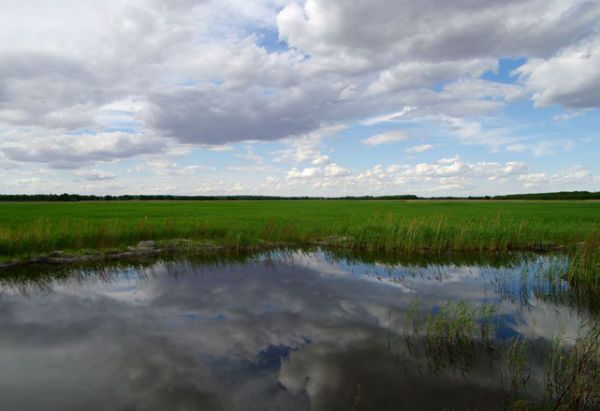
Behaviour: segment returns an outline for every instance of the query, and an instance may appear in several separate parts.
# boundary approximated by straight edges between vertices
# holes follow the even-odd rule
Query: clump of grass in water
[[[589,260],[585,264],[579,260],[584,257],[561,254],[553,254],[541,256],[534,254],[524,254],[519,263],[512,264],[513,272],[508,271],[495,280],[496,291],[503,300],[507,300],[513,303],[519,303],[523,307],[530,307],[532,292],[537,300],[567,305],[583,313],[595,315],[600,314],[600,263],[599,254],[587,253],[588,258],[599,260],[594,265]],[[592,267],[596,267],[596,272],[591,274]]]
[[[590,236],[585,242],[580,245],[571,257],[566,278],[569,283],[576,292],[581,300],[587,301],[592,305],[596,307],[600,305],[600,233]]]
[[[425,324],[426,335],[425,339],[427,356],[432,359],[430,370],[435,373],[441,372],[447,362],[452,365],[460,365],[463,374],[471,369],[473,360],[472,358],[475,335],[477,329],[476,324],[476,309],[466,302],[461,301],[455,304],[449,302],[442,306],[436,314],[430,313]]]
[[[567,344],[563,336],[556,337],[549,347],[549,354],[543,372],[543,398],[538,401],[523,399],[532,374],[531,366],[527,362],[527,358],[533,355],[531,345],[523,339],[516,339],[504,350],[502,379],[505,385],[506,409],[510,411],[583,411],[600,409],[600,324],[589,325],[587,332],[582,336],[571,346]]]
[[[497,306],[493,305],[474,306],[466,302],[448,302],[432,312],[422,314],[420,301],[416,298],[409,305],[404,318],[402,333],[409,351],[414,355],[419,346],[414,346],[411,341],[423,336],[425,340],[424,349],[431,373],[438,375],[447,370],[458,366],[464,377],[470,372],[475,354],[482,348],[490,357],[493,363],[500,358],[500,376],[505,394],[505,409],[511,411],[583,411],[600,409],[600,323],[594,322],[587,326],[574,344],[569,345],[563,335],[558,336],[553,342],[534,347],[532,343],[520,337],[507,342],[495,341],[495,334]],[[547,353],[548,359],[543,367],[542,375],[535,378],[536,384],[532,384],[536,361],[542,352]],[[543,380],[541,387],[537,383]]]
[[[502,361],[501,378],[503,386],[505,399],[505,408],[516,411],[521,409],[525,410],[528,408],[520,408],[527,405],[526,401],[519,399],[531,378],[531,369],[527,359],[530,354],[529,349],[529,343],[518,336],[512,340],[505,348],[502,355]]]
[[[429,361],[429,370],[437,375],[450,366],[459,366],[462,373],[467,373],[472,366],[476,342],[481,344],[489,354],[493,351],[492,344],[494,337],[494,317],[498,307],[491,305],[484,305],[477,307],[463,301],[455,303],[448,302],[436,310],[425,315],[421,315],[421,303],[417,298],[410,303],[406,312],[402,329],[403,338],[408,351],[412,353],[413,347],[412,341],[420,337],[423,332],[425,354]]]
[[[573,347],[566,346],[563,339],[557,338],[554,343],[551,352],[550,359],[547,365],[545,374],[547,393],[546,403],[554,410],[577,410],[600,409],[600,324],[594,324],[586,335],[578,339]]]
[[[421,309],[421,304],[419,298],[415,298],[409,305],[405,315],[405,319],[403,325],[403,335],[407,348],[411,353],[411,328],[412,330],[412,335],[415,336],[419,334],[420,322],[421,322],[419,316]]]
[[[496,323],[495,319],[498,309],[497,305],[488,304],[484,304],[480,306],[479,312],[480,322],[481,339],[486,351],[490,354],[494,351],[493,344],[495,337],[496,327]]]

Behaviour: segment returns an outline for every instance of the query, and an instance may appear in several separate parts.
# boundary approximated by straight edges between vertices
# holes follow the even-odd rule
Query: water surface
[[[180,261],[56,273],[2,274],[0,284],[0,410],[384,410],[503,409],[507,397],[504,376],[501,344],[519,338],[528,340],[540,355],[529,358],[529,386],[521,394],[532,399],[541,393],[544,349],[555,336],[574,342],[589,319],[588,311],[569,300],[569,286],[560,280],[548,281],[547,271],[561,264],[560,258],[536,256],[489,264],[462,262],[384,264],[339,258],[318,251],[267,254],[237,262],[217,263]],[[423,318],[462,300],[475,311],[483,305],[493,308],[488,339],[478,337],[468,346],[449,349],[426,342],[426,327],[412,327],[415,317]],[[483,320],[476,317],[476,327],[483,327]]]

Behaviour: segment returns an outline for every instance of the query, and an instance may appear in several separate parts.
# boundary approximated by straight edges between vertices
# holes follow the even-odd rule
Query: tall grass
[[[182,238],[239,250],[250,247],[322,245],[331,248],[375,252],[406,253],[426,251],[433,254],[449,252],[494,253],[515,250],[537,250],[560,249],[572,255],[568,279],[575,286],[600,291],[600,202],[429,202],[375,201],[340,201],[131,202],[91,203],[0,203],[0,259],[63,250],[125,248],[143,240],[172,241]]]
[[[411,359],[425,358],[428,371],[436,377],[459,370],[465,379],[473,372],[481,372],[481,368],[476,368],[476,364],[485,364],[492,374],[497,372],[504,394],[504,409],[514,411],[583,411],[600,409],[600,323],[592,320],[582,328],[578,337],[573,341],[561,334],[552,340],[538,339],[529,339],[519,336],[511,340],[496,339],[497,305],[478,306],[462,301],[445,303],[430,311],[422,310],[420,300],[413,300],[405,312],[401,333]],[[402,351],[396,350],[397,355]]]
[[[583,411],[600,409],[600,324],[594,323],[586,327],[583,334],[579,336],[573,344],[569,344],[562,336],[557,336],[547,349],[547,356],[543,369],[543,392],[538,400],[527,400],[522,398],[527,390],[533,371],[533,367],[527,363],[527,358],[533,357],[531,343],[521,339],[516,339],[505,349],[503,359],[505,372],[503,376],[504,381],[509,381],[507,389],[507,409],[513,411]]]
[[[302,245],[316,243],[359,250],[400,251],[428,250],[438,252],[449,250],[475,251],[540,250],[551,248],[577,248],[579,243],[586,244],[581,261],[589,260],[588,254],[596,253],[600,237],[600,203],[494,203],[359,201],[249,201],[245,202],[142,202],[63,204],[0,204],[0,256],[45,252],[60,249],[105,248],[133,245],[140,240],[169,240],[182,238],[214,242],[228,246],[283,244]]]

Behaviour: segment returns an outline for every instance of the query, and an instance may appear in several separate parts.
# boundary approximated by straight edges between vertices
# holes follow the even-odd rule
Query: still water
[[[539,256],[518,257],[506,262],[375,262],[368,263],[315,251],[269,253],[231,262],[158,261],[149,264],[53,272],[0,275],[0,410],[445,410],[504,409],[510,379],[502,347],[516,340],[530,341],[526,383],[519,396],[532,399],[542,395],[545,350],[551,340],[559,336],[567,346],[575,341],[589,322],[589,311],[572,302],[567,285],[558,280],[549,281],[547,272],[561,263],[560,258]],[[426,319],[460,302],[473,316],[473,338],[466,344],[458,337],[448,349],[448,335],[433,337],[435,325]],[[491,309],[484,320],[482,306]]]

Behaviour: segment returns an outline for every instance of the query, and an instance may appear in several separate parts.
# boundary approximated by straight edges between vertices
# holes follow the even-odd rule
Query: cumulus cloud
[[[350,170],[347,169],[336,164],[330,164],[326,166],[321,168],[317,167],[313,167],[305,168],[301,170],[293,169],[288,172],[287,177],[292,179],[299,178],[327,177],[334,177],[332,178],[342,177],[350,175]]]
[[[200,1],[170,2],[151,0],[144,2],[82,2],[75,7],[56,2],[51,5],[39,5],[39,16],[29,14],[20,6],[12,5],[3,16],[4,35],[0,95],[0,120],[14,125],[71,128],[95,125],[94,115],[100,106],[134,95],[149,103],[142,116],[147,126],[183,141],[214,144],[253,139],[269,140],[306,133],[325,123],[367,117],[373,112],[369,95],[421,89],[465,75],[470,80],[453,86],[448,92],[474,94],[479,99],[491,93],[513,98],[520,93],[515,87],[474,80],[485,71],[495,68],[498,56],[522,54],[545,58],[591,30],[600,14],[594,2],[571,3],[562,1],[490,2],[451,4],[430,0],[423,2],[329,2],[310,0],[303,6],[291,2],[275,17],[282,2],[267,1],[245,4],[228,0],[219,6]],[[281,52],[270,52],[257,44],[258,37],[239,35],[248,23],[273,28],[293,49]],[[219,24],[238,6],[241,14],[220,31]],[[378,106],[379,111],[388,103],[391,110],[401,99],[396,97]],[[341,96],[354,89],[351,103]],[[16,22],[27,25],[31,31],[20,30]],[[214,36],[225,29],[225,37]],[[206,22],[204,30],[197,22]]]
[[[281,36],[293,46],[303,50],[313,58],[317,58],[324,67],[339,65],[358,71],[384,66],[404,60],[432,62],[438,62],[503,55],[545,55],[567,45],[574,39],[588,32],[598,21],[600,10],[595,2],[572,2],[560,0],[547,1],[537,0],[499,2],[489,1],[473,2],[469,1],[445,2],[430,0],[416,2],[408,1],[384,0],[376,2],[364,1],[345,1],[307,0],[303,7],[293,2],[278,15],[278,22]]]
[[[272,140],[279,139],[295,134],[303,134],[319,128],[322,121],[316,113],[326,109],[327,102],[336,98],[337,94],[335,90],[328,90],[318,87],[311,89],[291,89],[280,94],[258,93],[251,90],[236,90],[224,91],[218,86],[209,86],[201,89],[175,90],[168,94],[151,96],[152,110],[148,117],[148,123],[160,132],[184,142],[196,142],[216,144],[249,140]]]
[[[546,59],[538,58],[530,60],[525,64],[516,70],[533,94],[533,99],[536,105],[543,106],[554,104],[561,104],[567,107],[578,109],[587,108],[596,108],[600,107],[600,50],[600,35],[561,50],[558,54]]]
[[[54,168],[104,167],[101,163],[165,155],[163,161],[172,163],[169,150],[231,151],[237,162],[253,162],[232,146],[249,141],[282,142],[272,153],[274,161],[296,168],[294,173],[322,175],[321,188],[332,185],[325,179],[349,175],[330,175],[337,160],[325,143],[329,137],[348,129],[407,120],[417,125],[437,124],[441,135],[458,139],[461,144],[482,146],[494,153],[505,150],[542,155],[557,153],[573,142],[570,137],[523,136],[511,129],[491,126],[505,107],[530,96],[538,107],[556,104],[575,110],[598,107],[598,73],[600,4],[596,1],[532,0],[446,2],[438,0],[410,1],[406,0],[352,1],[225,0],[217,2],[201,0],[53,1],[34,0],[26,3],[4,1],[0,21],[0,169],[42,163]],[[524,64],[511,74],[514,83],[491,80],[483,74],[499,72],[499,58],[523,58]],[[405,139],[394,132],[364,138],[373,133],[365,130],[359,138],[372,145],[396,142]],[[200,173],[178,168],[155,168],[166,178]],[[406,149],[412,155],[430,148],[431,141]],[[205,187],[234,187],[218,178]]]
[[[8,159],[18,162],[45,163],[54,168],[76,168],[90,163],[128,158],[144,154],[157,153],[165,150],[165,141],[151,136],[130,134],[121,132],[107,132],[96,134],[60,135],[56,136],[25,135],[19,140],[0,144],[0,149]]]
[[[541,172],[524,174],[518,177],[518,180],[523,183],[524,187],[529,188],[537,187],[538,188],[542,188],[551,183],[556,184],[567,185],[581,189],[593,184],[599,182],[598,176],[593,176],[588,170],[581,166],[573,166],[563,172],[549,174]]]
[[[481,60],[430,62],[423,62],[421,61],[401,63],[380,73],[377,80],[368,86],[367,92],[371,94],[379,94],[414,89],[427,88],[450,79],[467,75],[474,77],[478,77],[487,71],[496,69],[497,62],[494,58]]]
[[[443,95],[447,98],[471,98],[475,99],[480,98],[484,98],[510,101],[518,99],[524,95],[524,91],[522,87],[514,84],[496,83],[479,79],[471,79],[462,79],[451,82],[443,87]]]
[[[333,137],[345,128],[341,126],[335,126],[333,127],[324,127],[318,130],[302,135],[294,136],[286,140],[288,147],[275,153],[274,154],[274,162],[280,162],[305,163],[309,162],[313,165],[323,165],[330,162],[329,156],[322,153],[325,138]]]
[[[271,179],[269,183],[270,190],[282,183],[287,192],[311,192],[329,196],[374,194],[383,195],[412,193],[425,196],[446,195],[485,195],[516,192],[522,192],[532,187],[544,187],[548,190],[555,191],[567,190],[571,187],[583,187],[598,186],[600,178],[584,167],[576,166],[550,174],[537,171],[530,164],[519,161],[495,162],[468,162],[456,156],[429,162],[423,162],[411,165],[394,164],[384,165],[379,164],[364,170],[349,170],[333,164],[328,168],[308,167],[302,169],[292,168],[287,174],[285,180]]]

